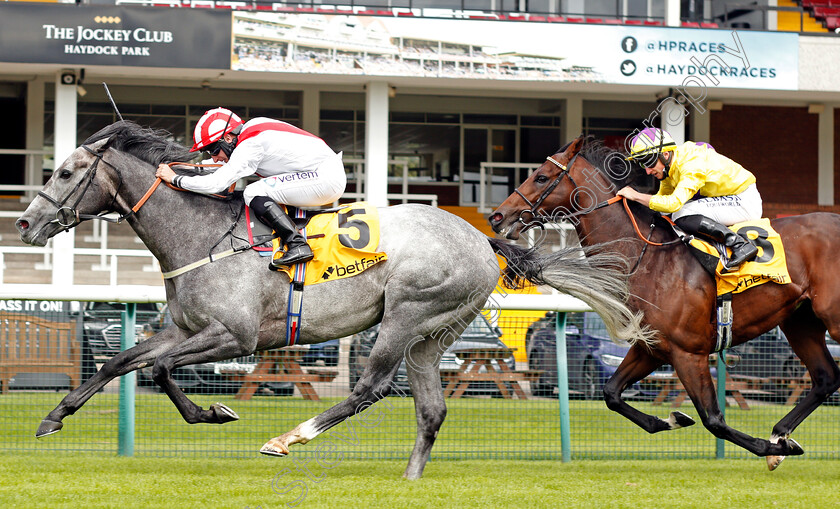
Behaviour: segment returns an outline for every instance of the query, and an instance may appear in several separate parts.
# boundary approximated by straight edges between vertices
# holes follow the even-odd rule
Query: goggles
[[[633,156],[633,160],[634,160],[640,165],[645,168],[651,168],[655,166],[658,160],[660,155],[659,151],[651,151],[653,152],[645,153]]]
[[[222,141],[221,139],[210,144],[205,147],[205,151],[212,157],[217,156],[221,150],[221,145]]]

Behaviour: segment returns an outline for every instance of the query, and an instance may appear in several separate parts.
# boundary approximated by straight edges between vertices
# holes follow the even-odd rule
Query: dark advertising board
[[[72,5],[48,5],[5,2],[0,5],[0,62],[19,63],[53,63],[67,65],[115,65],[130,66],[230,69],[231,17],[229,12],[211,10]]]

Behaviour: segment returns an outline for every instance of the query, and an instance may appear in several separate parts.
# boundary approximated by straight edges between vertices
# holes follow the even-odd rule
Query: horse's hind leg
[[[654,357],[642,345],[634,345],[628,352],[625,358],[604,387],[604,397],[608,408],[622,415],[642,428],[649,433],[653,433],[685,427],[695,424],[694,420],[682,412],[676,411],[672,412],[667,420],[641,412],[625,402],[621,397],[622,392],[633,384],[648,375],[664,363]]]
[[[828,351],[824,339],[826,327],[810,310],[809,306],[803,306],[781,326],[795,354],[800,358],[807,368],[812,381],[812,387],[803,399],[798,402],[793,409],[774,426],[770,441],[775,442],[782,438],[787,438],[801,422],[805,419],[836,390],[840,387],[840,370]],[[768,456],[767,461],[769,470],[774,470],[784,458],[783,456]],[[834,330],[833,334],[840,334],[840,330]]]
[[[99,371],[63,398],[57,407],[50,412],[40,425],[36,433],[36,437],[42,437],[59,431],[63,426],[63,418],[73,414],[89,399],[114,378],[124,375],[142,367],[153,364],[159,353],[168,349],[186,338],[178,328],[173,326],[162,331],[152,337],[125,351],[119,353],[107,361]]]
[[[699,414],[704,425],[714,436],[731,442],[749,451],[758,456],[781,455],[800,455],[804,453],[801,447],[795,441],[787,439],[781,439],[776,443],[750,436],[731,427],[726,423],[717,401],[717,393],[711,378],[708,359],[708,353],[690,353],[674,349],[671,353],[671,360],[682,384]]]
[[[305,444],[324,432],[347,419],[348,426],[355,426],[350,417],[362,412],[390,393],[392,389],[392,380],[397,371],[409,338],[401,339],[401,337],[411,333],[411,327],[408,323],[388,319],[386,314],[386,319],[382,322],[376,342],[371,351],[367,366],[351,394],[346,399],[314,417],[300,424],[290,431],[265,443],[259,451],[265,455],[284,456],[289,453],[289,446],[297,443]]]
[[[412,345],[406,356],[407,373],[415,406],[417,425],[417,434],[414,448],[411,454],[403,477],[410,480],[420,479],[439,431],[447,413],[439,371],[439,365],[441,357],[446,348],[464,331],[460,325],[457,329],[447,329],[434,336],[427,336],[423,341],[419,341]]]

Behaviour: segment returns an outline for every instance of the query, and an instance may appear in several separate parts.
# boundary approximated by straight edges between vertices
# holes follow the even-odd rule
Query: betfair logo
[[[322,280],[336,279],[351,276],[362,272],[385,258],[385,255],[381,255],[374,258],[362,258],[351,264],[343,266],[338,264],[330,266],[325,270],[321,277]]]

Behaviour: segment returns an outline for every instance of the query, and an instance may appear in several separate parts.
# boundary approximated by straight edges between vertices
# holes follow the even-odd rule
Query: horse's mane
[[[598,170],[614,185],[617,190],[629,185],[644,192],[652,192],[647,188],[651,186],[644,171],[638,164],[626,160],[623,154],[607,146],[603,142],[590,135],[585,137],[579,155],[585,159]],[[630,207],[636,216],[648,222],[659,215],[648,208],[636,202],[630,202]],[[560,150],[561,152],[570,146],[572,141]]]
[[[195,158],[196,154],[191,152],[185,147],[171,140],[172,136],[168,131],[142,127],[134,122],[123,120],[114,123],[102,129],[85,140],[83,144],[87,145],[108,138],[107,147],[127,153],[154,166],[175,161],[182,162],[188,162]]]

